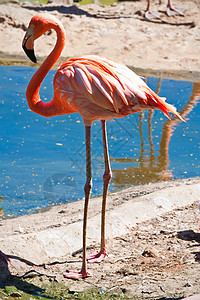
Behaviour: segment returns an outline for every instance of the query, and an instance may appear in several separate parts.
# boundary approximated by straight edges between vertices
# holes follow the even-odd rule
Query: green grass
[[[99,3],[103,5],[110,5],[117,2],[118,1],[110,0],[98,0],[98,4]],[[94,3],[94,0],[83,0],[79,2],[79,4],[84,5]]]
[[[54,299],[63,300],[68,299],[91,300],[110,300],[115,299],[119,300],[130,299],[137,299],[132,296],[129,298],[125,293],[118,291],[114,290],[109,292],[96,287],[91,289],[91,288],[83,292],[73,291],[73,281],[70,282],[71,290],[66,286],[57,282],[51,282],[47,281],[43,282],[42,278],[37,278],[37,284],[35,283],[35,279],[29,279],[23,280],[15,277],[5,284],[4,288],[0,288],[0,300],[12,300],[16,299],[21,300],[47,299]]]
[[[114,0],[98,0],[99,3],[103,5],[110,5],[117,2],[117,0],[116,1]],[[91,4],[95,2],[94,0],[81,0],[83,1],[79,1],[75,2],[78,3],[82,5],[84,5]],[[48,2],[48,0],[27,0],[30,2],[38,4],[47,4]],[[12,0],[0,0],[0,4],[3,3],[9,2]],[[28,1],[26,0],[18,0],[21,2]]]

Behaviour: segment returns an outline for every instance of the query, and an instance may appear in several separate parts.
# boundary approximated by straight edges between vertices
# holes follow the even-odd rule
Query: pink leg
[[[149,20],[154,19],[160,19],[160,14],[157,12],[152,12],[150,9],[150,0],[147,0],[147,7],[145,13],[145,18]]]
[[[183,11],[185,10],[183,9],[178,8],[174,7],[171,3],[171,0],[168,0],[167,9],[167,14],[168,16],[179,15],[184,16]]]
[[[83,225],[83,251],[82,268],[80,272],[73,271],[69,271],[63,275],[64,277],[73,279],[84,278],[92,276],[87,270],[86,265],[86,242],[87,228],[88,208],[90,196],[90,193],[92,186],[91,163],[91,127],[89,126],[85,126],[86,138],[86,183],[84,188],[85,194],[84,216]]]
[[[105,241],[105,221],[106,205],[108,186],[112,176],[110,164],[108,149],[107,140],[106,128],[106,124],[105,120],[101,120],[102,130],[102,135],[103,143],[104,155],[105,167],[105,171],[103,177],[104,186],[103,191],[102,211],[101,226],[101,241],[100,252],[98,253],[92,253],[91,255],[87,256],[87,259],[89,263],[100,262],[104,259],[107,253],[106,254]]]

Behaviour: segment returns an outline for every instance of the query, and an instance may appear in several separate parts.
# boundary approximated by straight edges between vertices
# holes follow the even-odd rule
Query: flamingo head
[[[53,16],[49,14],[41,13],[32,17],[22,43],[22,47],[26,54],[32,62],[36,63],[37,61],[34,51],[34,41],[44,34],[44,33],[52,28],[57,25],[59,21]]]

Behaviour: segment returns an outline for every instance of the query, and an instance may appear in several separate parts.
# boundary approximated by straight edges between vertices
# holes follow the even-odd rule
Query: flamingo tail
[[[175,115],[181,120],[185,122],[185,121],[180,114],[179,114],[174,106],[166,102],[165,103],[166,98],[160,97],[149,88],[146,86],[142,86],[142,90],[145,92],[147,100],[146,98],[145,102],[148,106],[160,109],[170,120],[169,112],[174,114]]]

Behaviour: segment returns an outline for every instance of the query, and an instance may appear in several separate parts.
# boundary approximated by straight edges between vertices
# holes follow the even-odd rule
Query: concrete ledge
[[[83,200],[75,203],[71,203],[55,207],[46,212],[27,216],[22,216],[17,218],[1,220],[0,226],[0,248],[5,254],[19,256],[36,264],[48,263],[57,260],[63,260],[70,256],[72,252],[82,247],[82,220]],[[179,207],[183,207],[200,201],[200,179],[196,178],[197,179],[183,180],[165,183],[159,183],[148,186],[138,187],[132,188],[109,195],[108,203],[109,202],[106,219],[106,235],[108,239],[127,234],[131,228],[137,224],[163,214]],[[100,224],[101,198],[91,199],[88,226],[88,245],[99,243],[100,233]]]

